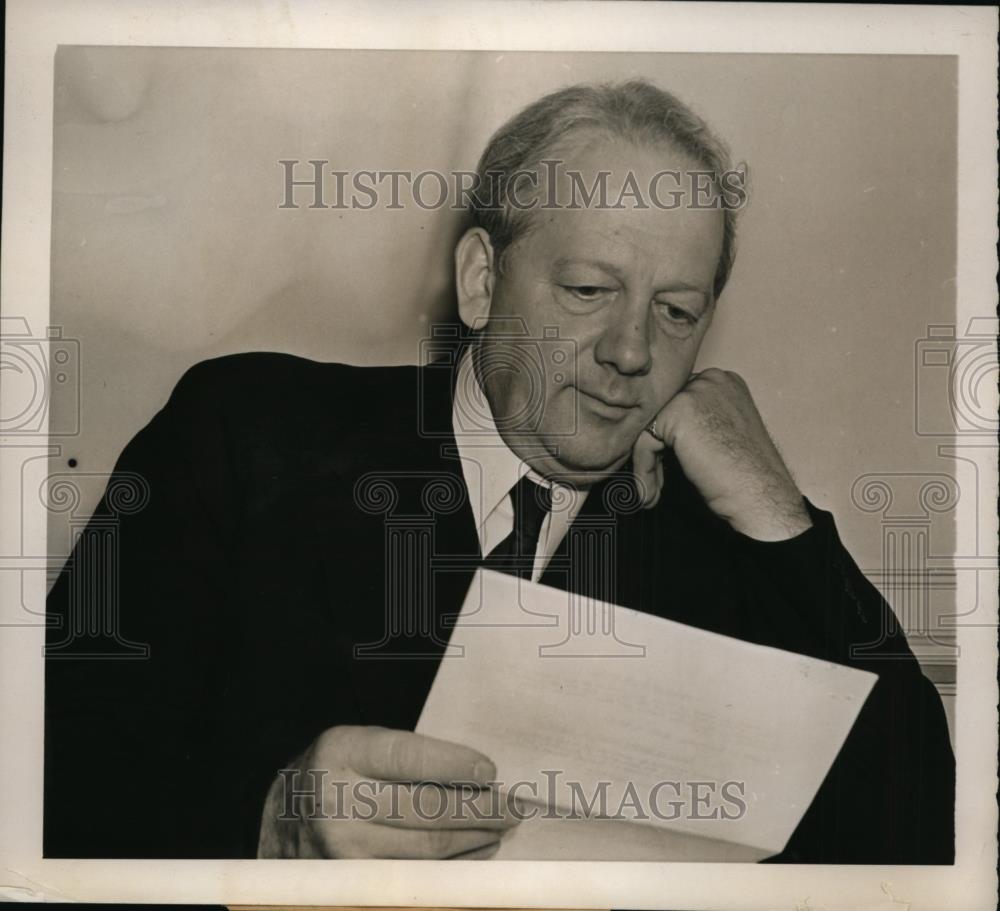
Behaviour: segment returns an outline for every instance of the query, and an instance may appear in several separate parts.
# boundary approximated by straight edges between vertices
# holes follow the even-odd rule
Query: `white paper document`
[[[504,835],[498,859],[752,861],[780,853],[817,792],[877,678],[874,674],[746,642],[489,571],[476,574],[419,721],[417,732],[471,746],[495,761],[500,789],[512,790],[529,818]]]

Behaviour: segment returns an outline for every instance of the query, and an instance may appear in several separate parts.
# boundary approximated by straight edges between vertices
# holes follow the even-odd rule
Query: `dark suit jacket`
[[[355,368],[275,354],[247,354],[203,362],[185,373],[166,405],[123,451],[104,497],[50,594],[46,685],[44,855],[62,857],[253,858],[264,797],[278,770],[328,727],[342,723],[414,727],[447,635],[481,555],[452,434],[450,368]],[[613,560],[596,561],[565,542],[541,581],[585,590],[598,597],[709,630],[874,671],[878,681],[832,770],[779,861],[945,863],[952,861],[954,765],[940,697],[918,668],[889,608],[843,549],[830,514],[810,506],[815,527],[792,541],[765,544],[743,537],[712,514],[669,457],[664,494],[657,509],[636,510],[627,473],[593,489],[571,530],[611,528]],[[409,633],[388,615],[398,591],[426,591],[425,616]],[[368,645],[378,660],[354,660],[357,645]],[[403,550],[385,559],[389,535]]]

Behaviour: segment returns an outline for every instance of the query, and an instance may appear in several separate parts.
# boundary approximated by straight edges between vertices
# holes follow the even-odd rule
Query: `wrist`
[[[280,818],[282,810],[284,783],[280,775],[275,778],[270,787],[264,805],[261,820],[257,855],[258,859],[270,859],[288,857],[286,841],[287,837],[286,827]]]
[[[301,815],[301,811],[288,801],[289,791],[287,778],[280,771],[273,780],[266,796],[260,824],[257,859],[322,857],[321,853],[315,849],[310,833],[309,817]],[[297,773],[307,767],[303,756],[289,765]]]
[[[789,540],[795,538],[809,530],[814,525],[803,498],[797,491],[794,497],[789,497],[781,503],[773,501],[738,510],[727,516],[727,520],[733,529],[746,537],[765,542],[776,542]]]

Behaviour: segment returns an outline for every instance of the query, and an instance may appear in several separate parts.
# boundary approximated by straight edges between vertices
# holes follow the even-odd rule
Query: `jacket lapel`
[[[393,427],[374,426],[369,437],[352,439],[353,450],[318,471],[315,497],[304,506],[313,529],[316,558],[322,566],[316,597],[342,618],[338,635],[338,657],[350,670],[349,677],[358,722],[408,728],[414,725],[447,642],[453,617],[458,613],[479,559],[478,540],[451,425],[451,388],[446,372],[420,368],[414,371],[416,389],[398,389],[395,394],[410,404],[404,416],[388,411]],[[414,431],[401,436],[398,428],[408,426]]]

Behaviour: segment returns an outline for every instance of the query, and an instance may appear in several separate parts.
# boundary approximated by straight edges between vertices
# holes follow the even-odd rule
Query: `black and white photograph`
[[[189,4],[183,20],[161,4],[66,3],[14,4],[9,23],[5,176],[0,442],[3,509],[0,720],[14,735],[2,758],[4,897],[391,906],[877,909],[986,908],[996,896],[997,560],[996,10],[991,8],[623,3],[343,4]]]

